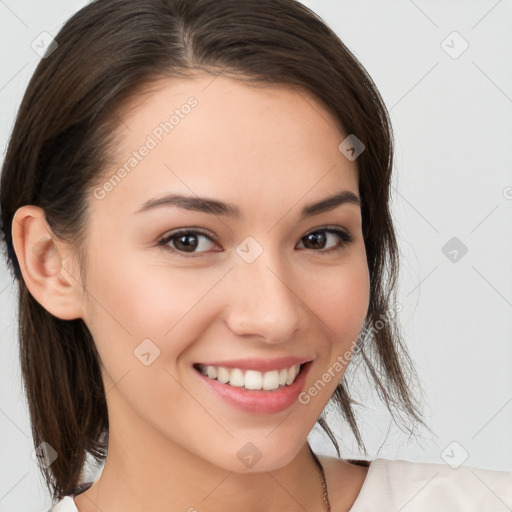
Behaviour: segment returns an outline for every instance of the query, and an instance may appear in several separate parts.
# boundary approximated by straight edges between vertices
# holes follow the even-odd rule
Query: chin
[[[270,442],[266,440],[252,442],[245,440],[234,440],[232,444],[233,448],[231,449],[225,445],[225,448],[218,453],[219,459],[223,462],[220,464],[214,460],[210,461],[214,464],[228,471],[240,473],[254,473],[279,470],[289,464],[295,457],[306,441],[294,443],[293,445],[285,445],[277,435],[275,441]]]

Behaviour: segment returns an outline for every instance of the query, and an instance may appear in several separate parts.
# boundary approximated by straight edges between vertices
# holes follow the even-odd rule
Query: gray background
[[[424,414],[435,435],[425,434],[419,443],[410,439],[390,420],[390,415],[362,379],[357,397],[367,407],[358,409],[361,429],[371,459],[379,457],[429,462],[460,464],[512,472],[512,257],[512,66],[512,0],[452,1],[378,1],[304,0],[305,4],[321,15],[368,69],[391,112],[396,144],[393,211],[396,219],[402,262],[399,301],[403,308],[400,314],[405,338],[426,393]],[[51,504],[34,460],[26,405],[21,386],[17,352],[15,311],[16,291],[2,261],[0,268],[1,357],[0,362],[0,511],[42,511]],[[87,2],[81,1],[0,0],[0,145],[4,151],[24,89],[39,59],[30,44],[43,30],[55,36],[64,21]],[[328,418],[343,444],[343,457],[364,458],[347,428],[335,423],[339,420],[331,411]],[[316,426],[309,439],[314,449],[327,455],[336,452]],[[462,243],[468,251],[462,256]]]

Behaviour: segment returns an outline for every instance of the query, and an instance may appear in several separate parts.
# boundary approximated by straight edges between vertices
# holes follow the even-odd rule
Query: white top
[[[512,509],[512,472],[497,471],[464,466],[454,469],[446,464],[415,462],[378,458],[371,461],[366,478],[359,494],[349,512],[506,512]],[[66,496],[47,512],[79,512],[72,496]]]

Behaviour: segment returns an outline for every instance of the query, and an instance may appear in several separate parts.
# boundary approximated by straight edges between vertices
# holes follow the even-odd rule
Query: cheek
[[[368,268],[366,258],[357,253],[353,259],[349,260],[338,266],[334,267],[329,271],[325,269],[318,273],[312,285],[302,294],[306,299],[306,303],[318,316],[326,331],[326,335],[332,343],[345,345],[358,335],[366,317],[369,304],[369,294],[370,286]]]
[[[136,353],[145,347],[149,348],[151,358],[157,356],[159,365],[165,361],[174,367],[174,361],[187,347],[191,339],[198,338],[211,319],[204,312],[204,306],[201,302],[223,275],[218,273],[205,273],[198,277],[199,270],[179,268],[173,270],[141,263],[137,258],[113,258],[91,258],[87,282],[89,294],[86,323],[95,341],[102,360],[113,379],[120,376],[130,368],[141,365]]]
[[[185,410],[190,399],[177,382],[180,378],[176,370],[177,362],[192,340],[196,339],[205,328],[203,319],[200,315],[200,300],[218,279],[192,279],[192,274],[180,269],[172,272],[161,267],[144,265],[126,257],[119,261],[104,259],[91,262],[87,283],[89,294],[86,323],[95,342],[103,368],[106,390],[113,390],[109,395],[109,407],[116,411],[125,401],[147,418],[157,419],[156,411]]]
[[[369,277],[367,264],[365,259],[362,264],[348,265],[342,269],[338,268],[326,282],[324,293],[316,292],[315,303],[321,312],[319,316],[326,335],[321,352],[326,355],[320,358],[317,371],[311,375],[308,383],[299,397],[299,402],[308,405],[318,416],[325,407],[343,378],[353,354],[367,314],[369,303]]]
[[[314,290],[307,293],[309,307],[318,315],[320,320],[319,324],[325,333],[324,344],[320,351],[326,355],[322,359],[322,375],[317,375],[322,381],[321,387],[325,386],[325,390],[319,393],[327,401],[343,377],[357,344],[368,311],[370,295],[370,283],[368,267],[363,245],[363,250],[353,252],[353,258],[334,268],[329,272],[322,273],[320,279],[315,282]]]

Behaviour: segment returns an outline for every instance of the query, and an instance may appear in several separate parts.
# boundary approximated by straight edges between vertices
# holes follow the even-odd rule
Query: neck
[[[239,509],[248,512],[259,512],[275,510],[323,512],[323,491],[319,469],[305,441],[293,459],[285,465],[275,470],[256,472],[234,472],[219,467],[163,437],[155,431],[145,433],[121,430],[111,423],[108,455],[101,475],[89,490],[77,496],[75,500],[80,512],[107,510],[111,512],[130,510],[134,512],[150,510],[180,510],[194,512],[206,509],[211,512]]]

